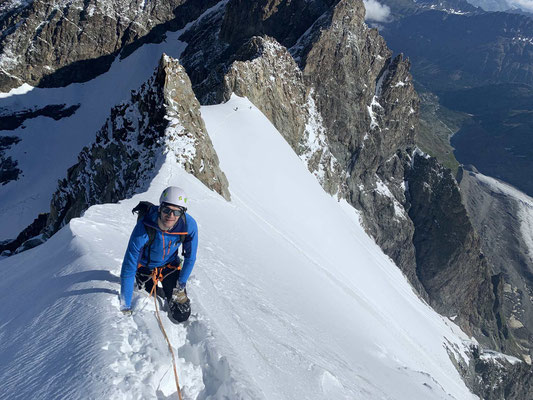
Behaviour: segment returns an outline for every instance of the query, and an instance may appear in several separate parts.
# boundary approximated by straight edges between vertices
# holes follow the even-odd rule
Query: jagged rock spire
[[[227,199],[230,198],[227,179],[219,167],[219,161],[200,114],[200,105],[193,92],[189,78],[178,61],[163,55],[153,76],[136,91],[132,93],[130,100],[112,108],[110,116],[98,133],[92,146],[84,148],[78,158],[78,162],[68,170],[67,177],[59,182],[59,186],[52,199],[50,213],[43,234],[48,237],[93,204],[116,202],[146,189],[166,157],[174,157],[185,170],[193,174],[207,186]]]

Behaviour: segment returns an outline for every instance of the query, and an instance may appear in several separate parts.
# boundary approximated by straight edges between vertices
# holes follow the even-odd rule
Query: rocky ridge
[[[411,162],[411,167],[407,169],[407,177],[410,206],[409,215],[415,226],[413,241],[416,251],[417,275],[430,295],[431,305],[439,312],[454,318],[458,325],[471,328],[467,332],[477,338],[488,337],[488,343],[496,343],[502,351],[512,354],[520,354],[513,337],[509,335],[508,328],[501,309],[502,298],[501,287],[501,276],[492,274],[490,266],[482,252],[480,238],[474,229],[463,204],[457,183],[449,170],[443,167],[433,158],[415,153]],[[492,326],[482,321],[493,321]],[[472,310],[472,305],[476,305],[476,310]]]
[[[69,169],[67,178],[60,182],[58,190],[53,196],[50,214],[45,234],[49,235],[93,204],[116,201],[131,196],[142,189],[141,185],[147,184],[157,171],[163,160],[161,156],[165,154],[175,157],[185,170],[193,174],[208,187],[229,199],[228,181],[218,165],[218,159],[200,114],[200,105],[194,96],[188,76],[177,60],[163,56],[158,69],[151,80],[144,84],[139,91],[132,94],[131,101],[113,108],[110,117],[102,129],[98,132],[95,143],[91,148],[84,149],[80,155],[78,164]]]
[[[530,370],[531,366],[523,362],[517,358],[481,348],[479,345],[473,343],[469,346],[469,350],[464,354],[464,358],[456,357],[451,349],[447,349],[451,358],[462,375],[467,386],[477,395],[484,400],[521,400],[530,399],[533,395],[532,375]]]
[[[533,245],[526,242],[530,237],[533,223],[529,215],[533,215],[533,199],[504,184],[480,174],[472,167],[463,167],[460,171],[459,176],[462,199],[476,229],[480,234],[483,253],[502,277],[503,312],[506,320],[510,321],[509,328],[515,338],[525,360],[531,364],[531,344],[533,337]]]
[[[96,136],[95,143],[90,147],[85,147],[78,157],[78,163],[70,168],[65,179],[61,180],[52,198],[50,211],[44,228],[40,232],[40,237],[35,237],[24,243],[11,243],[7,249],[22,245],[18,251],[35,246],[53,234],[73,218],[79,216],[91,205],[119,201],[143,190],[157,172],[165,157],[174,157],[185,170],[193,174],[208,187],[226,198],[230,198],[227,179],[219,167],[218,159],[200,114],[200,104],[194,96],[189,78],[178,61],[164,55],[152,78],[131,95],[130,101],[116,106],[111,110],[111,115]]]
[[[0,86],[0,91],[5,92],[24,83],[36,86],[48,87],[63,86],[73,82],[84,82],[108,70],[115,57],[121,52],[126,55],[145,42],[162,40],[166,31],[181,29],[186,23],[195,19],[210,7],[217,3],[217,0],[166,0],[155,3],[138,0],[131,1],[61,0],[44,1],[34,0],[26,2],[11,1],[0,4]]]
[[[342,168],[329,149],[322,117],[316,108],[313,91],[306,87],[303,75],[288,50],[272,38],[254,36],[239,49],[236,58],[246,60],[233,62],[224,77],[224,96],[227,98],[233,93],[251,100],[274,124],[287,141],[306,164],[328,193],[341,195],[345,189]]]
[[[346,183],[348,188],[347,199],[362,212],[366,228],[386,253],[394,259],[420,293],[425,293],[415,276],[414,267],[414,253],[411,245],[412,227],[402,206],[405,202],[402,167],[396,151],[412,145],[418,105],[418,100],[408,72],[408,64],[401,56],[391,59],[391,53],[382,37],[373,29],[368,29],[364,23],[364,8],[361,2],[340,1],[310,32],[310,38],[305,39],[310,45],[296,49],[295,55],[300,61],[307,84],[315,89],[317,109],[322,116],[332,152],[348,175]]]

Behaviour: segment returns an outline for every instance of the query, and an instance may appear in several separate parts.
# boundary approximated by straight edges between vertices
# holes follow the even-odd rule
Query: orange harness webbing
[[[158,307],[156,296],[156,290],[158,283],[164,279],[162,272],[163,267],[159,267],[154,269],[152,273],[153,286],[150,293],[150,296],[153,296],[155,305],[156,315],[160,328],[167,342],[172,358],[174,374],[179,400],[182,400],[181,392],[179,382],[176,365],[174,352],[163,325],[161,319],[159,312]]]

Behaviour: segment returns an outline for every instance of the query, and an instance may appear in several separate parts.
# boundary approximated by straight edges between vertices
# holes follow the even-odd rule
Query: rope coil
[[[169,339],[165,330],[160,316],[158,307],[157,300],[156,290],[158,283],[164,279],[162,272],[162,268],[155,268],[152,274],[153,285],[149,296],[153,296],[155,305],[156,315],[160,328],[167,342],[170,353],[171,353],[176,386],[179,400],[182,400],[182,398],[177,371],[175,357],[173,349]]]

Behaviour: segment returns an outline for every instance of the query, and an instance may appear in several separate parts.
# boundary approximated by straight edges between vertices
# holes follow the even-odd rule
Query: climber
[[[151,294],[154,283],[154,270],[161,279],[164,295],[167,301],[170,319],[174,322],[182,322],[188,319],[190,315],[190,301],[187,295],[186,284],[195,263],[198,241],[198,234],[196,221],[186,212],[187,197],[182,188],[172,186],[165,189],[160,196],[159,207],[147,202],[141,202],[131,212],[138,212],[138,221],[131,235],[122,265],[121,278],[120,310],[127,315],[132,315],[132,298],[135,281],[139,289],[143,288]],[[178,251],[181,245],[184,261],[182,266]]]

